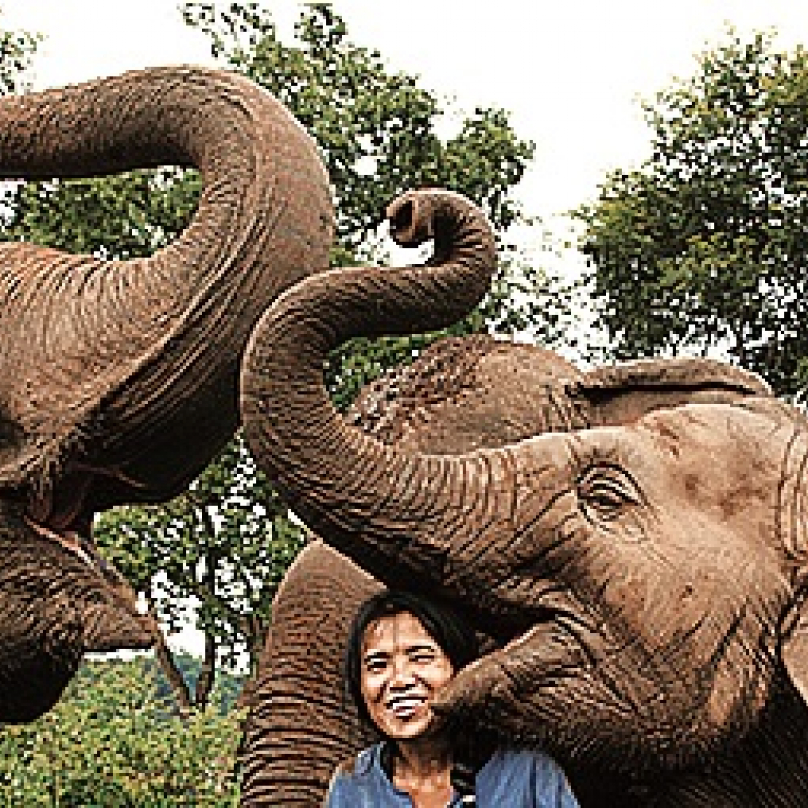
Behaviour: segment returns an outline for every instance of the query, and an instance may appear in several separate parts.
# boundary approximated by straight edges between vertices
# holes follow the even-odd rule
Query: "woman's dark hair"
[[[344,678],[346,691],[355,703],[361,720],[367,723],[371,721],[361,690],[361,647],[365,630],[373,623],[381,618],[409,612],[420,622],[424,629],[448,657],[455,672],[469,664],[479,656],[479,645],[474,630],[451,607],[414,593],[398,590],[384,590],[367,599],[357,611],[349,631],[344,658]]]

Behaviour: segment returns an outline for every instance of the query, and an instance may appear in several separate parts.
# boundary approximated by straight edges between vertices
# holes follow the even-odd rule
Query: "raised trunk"
[[[497,519],[496,493],[492,495],[485,482],[500,475],[497,457],[480,453],[461,463],[445,457],[400,453],[345,422],[330,402],[323,382],[322,365],[330,350],[350,337],[409,333],[445,327],[469,311],[486,292],[496,262],[492,233],[481,212],[461,196],[433,189],[407,194],[388,208],[393,235],[400,244],[416,245],[432,236],[435,240],[435,253],[430,266],[394,270],[373,268],[337,270],[308,280],[286,293],[265,315],[251,338],[242,367],[242,411],[247,439],[261,464],[294,509],[312,529],[387,583],[404,583],[415,572],[417,585],[446,580],[452,571],[445,569],[447,522],[460,524],[475,510],[483,521]]]
[[[243,77],[220,71],[181,67],[148,70],[43,93],[0,99],[0,175],[21,178],[86,176],[164,164],[199,167],[204,186],[195,217],[179,239],[150,258],[118,262],[65,254],[27,244],[7,244],[0,255],[0,330],[3,334],[0,411],[7,436],[0,458],[0,483],[10,487],[34,478],[39,488],[68,459],[70,509],[81,489],[88,512],[120,501],[161,499],[183,488],[228,438],[237,425],[236,386],[237,362],[250,330],[269,301],[303,276],[327,269],[332,217],[328,180],[311,139],[277,100]],[[58,521],[59,502],[42,504],[43,518]]]

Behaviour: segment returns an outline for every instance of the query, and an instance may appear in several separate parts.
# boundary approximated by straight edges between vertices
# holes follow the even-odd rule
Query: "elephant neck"
[[[584,759],[568,766],[567,773],[582,808],[792,808],[808,804],[808,708],[790,684],[785,684],[769,701],[756,725],[748,732],[733,740],[717,755],[710,755],[706,761],[675,774],[668,773],[647,777],[638,772],[636,776],[591,770]]]
[[[775,692],[752,730],[727,746],[726,750],[711,763],[708,770],[688,773],[658,794],[656,799],[647,803],[647,808],[690,808],[713,806],[720,808],[776,808],[808,804],[808,707],[790,683],[783,679],[783,684]]]

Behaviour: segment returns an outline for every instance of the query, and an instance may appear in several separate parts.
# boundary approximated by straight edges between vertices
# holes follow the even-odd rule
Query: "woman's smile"
[[[403,695],[401,696],[395,696],[389,699],[386,704],[387,708],[394,716],[400,720],[407,720],[417,714],[426,706],[428,706],[426,697],[409,695]]]
[[[361,690],[371,718],[383,733],[394,739],[412,739],[430,730],[434,720],[429,700],[453,677],[454,671],[447,655],[412,614],[404,612],[380,618],[368,626],[363,637],[361,656]]]

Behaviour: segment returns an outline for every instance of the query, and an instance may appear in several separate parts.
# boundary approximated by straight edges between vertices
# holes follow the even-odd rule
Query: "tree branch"
[[[158,623],[156,609],[151,599],[147,597],[148,615],[154,621],[156,642],[154,650],[156,658],[161,669],[167,680],[177,705],[180,717],[184,719],[188,717],[192,710],[190,691],[180,669],[176,664],[172,653],[167,644],[165,636]]]

